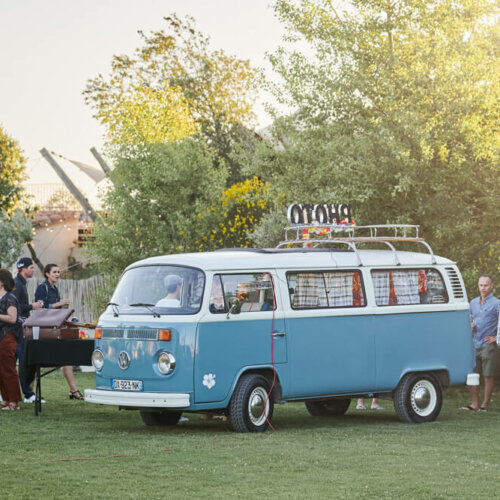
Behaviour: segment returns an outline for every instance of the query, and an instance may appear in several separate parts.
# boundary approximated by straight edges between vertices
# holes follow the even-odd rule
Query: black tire
[[[254,374],[242,375],[235,388],[229,407],[229,412],[233,429],[237,432],[264,432],[268,427],[272,417],[274,406],[272,399],[268,398],[269,388],[269,384],[266,378],[260,375]]]
[[[141,410],[140,412],[141,418],[145,425],[150,426],[173,426],[177,424],[183,412],[173,411],[163,411],[159,412],[151,411],[147,411]]]
[[[344,415],[349,407],[351,401],[350,397],[346,399],[335,399],[320,401],[315,401],[313,400],[304,402],[306,407],[311,416],[316,417],[326,417],[339,416]]]
[[[439,414],[442,406],[442,390],[440,382],[433,374],[427,373],[412,373],[404,376],[396,388],[394,398],[394,404],[395,410],[400,420],[404,422],[415,423],[420,423],[434,421]]]

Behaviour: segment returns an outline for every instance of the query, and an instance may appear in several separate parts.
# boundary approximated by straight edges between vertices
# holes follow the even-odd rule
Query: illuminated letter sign
[[[293,204],[288,207],[287,219],[290,225],[331,224],[337,224],[346,219],[350,225],[352,222],[351,205],[347,204],[318,204],[314,205],[310,204]]]

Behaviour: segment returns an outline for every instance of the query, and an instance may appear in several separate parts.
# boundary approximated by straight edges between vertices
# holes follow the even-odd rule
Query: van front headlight
[[[92,364],[94,367],[96,371],[100,371],[102,369],[104,362],[104,357],[101,351],[100,350],[96,350],[92,353],[91,360]]]
[[[158,357],[158,367],[159,371],[163,374],[168,374],[172,372],[175,368],[176,363],[175,358],[171,353],[166,352],[162,352]]]

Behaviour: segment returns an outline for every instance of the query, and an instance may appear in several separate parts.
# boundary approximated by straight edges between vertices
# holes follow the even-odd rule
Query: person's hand
[[[43,308],[44,304],[42,300],[34,302],[32,306],[34,310],[38,309]]]
[[[69,306],[69,301],[68,299],[64,299],[60,301],[60,304],[62,308],[68,308]]]
[[[485,339],[485,343],[487,344],[491,344],[496,343],[496,336],[486,336]]]

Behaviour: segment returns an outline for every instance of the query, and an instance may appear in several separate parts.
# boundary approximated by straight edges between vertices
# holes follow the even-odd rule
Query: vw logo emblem
[[[118,360],[119,365],[122,370],[126,370],[129,366],[130,362],[130,358],[127,352],[123,351],[119,353]]]

